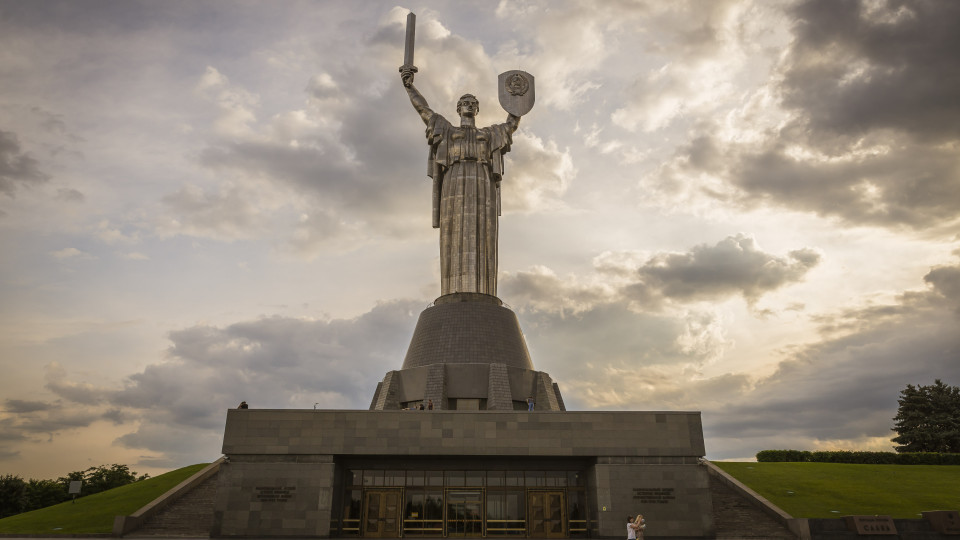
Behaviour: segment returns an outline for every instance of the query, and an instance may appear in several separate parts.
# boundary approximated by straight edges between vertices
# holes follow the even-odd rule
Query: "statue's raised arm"
[[[406,66],[401,66],[400,71],[402,82],[412,104],[425,123],[429,121],[430,116],[434,114],[430,108],[426,100],[413,84],[414,76],[417,69]]]

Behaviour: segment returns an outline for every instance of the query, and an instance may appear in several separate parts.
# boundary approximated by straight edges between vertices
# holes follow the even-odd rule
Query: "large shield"
[[[531,110],[535,102],[534,78],[531,74],[518,70],[512,70],[499,75],[498,80],[499,94],[499,101],[504,110],[513,115],[522,116]]]

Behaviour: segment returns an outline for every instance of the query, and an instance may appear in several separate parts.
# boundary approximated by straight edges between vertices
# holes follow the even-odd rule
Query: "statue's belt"
[[[465,161],[472,162],[477,162],[483,164],[488,164],[489,162],[488,160],[475,157],[459,157],[455,159],[454,158],[453,163]]]

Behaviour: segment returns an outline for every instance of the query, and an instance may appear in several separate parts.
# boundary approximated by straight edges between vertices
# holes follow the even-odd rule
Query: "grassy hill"
[[[960,509],[960,466],[906,465],[875,465],[820,463],[769,463],[713,462],[717,466],[794,517],[801,518],[835,518],[846,515],[889,515],[895,518],[919,518],[922,511]]]
[[[0,520],[0,533],[33,534],[72,534],[111,533],[115,515],[129,515],[205,467],[208,464],[196,464],[169,472],[156,477],[88,496],[76,499],[75,504],[69,501],[45,508],[5,518]]]

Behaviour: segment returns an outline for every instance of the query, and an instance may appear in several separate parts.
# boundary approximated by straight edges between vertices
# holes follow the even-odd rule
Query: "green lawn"
[[[889,515],[895,518],[920,518],[920,512],[934,510],[960,510],[960,466],[908,465],[877,465],[814,463],[769,463],[713,462],[717,466],[773,503],[792,516],[799,518],[834,518],[846,515]]]
[[[0,520],[0,533],[35,534],[68,534],[111,533],[115,515],[129,515],[208,465],[197,464],[166,473],[159,476],[85,497],[77,498],[74,504],[69,501],[45,508],[5,518]]]

